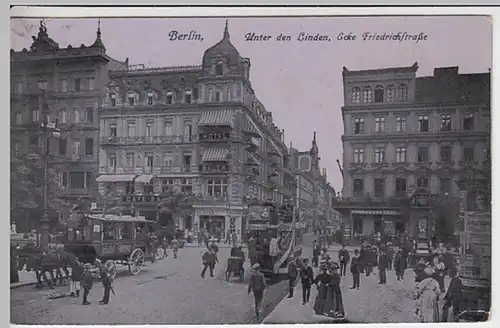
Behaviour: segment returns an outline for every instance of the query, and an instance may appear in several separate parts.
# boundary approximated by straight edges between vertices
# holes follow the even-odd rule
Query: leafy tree
[[[460,205],[460,200],[455,198],[447,197],[438,197],[434,202],[433,207],[433,211],[436,222],[435,229],[435,234],[437,239],[444,242],[449,240],[453,237],[456,224],[459,217]]]
[[[44,186],[44,165],[42,157],[34,152],[11,157],[11,201],[10,205],[11,215],[18,225],[31,228],[38,227],[43,212]],[[50,222],[53,224],[57,222],[57,211],[68,211],[70,204],[58,197],[64,191],[56,181],[58,180],[57,173],[53,168],[49,168],[47,173],[47,205]],[[31,222],[23,222],[28,216]]]
[[[170,220],[175,219],[179,217],[183,217],[193,212],[193,205],[198,199],[199,201],[199,196],[178,192],[172,191],[163,199],[159,205],[159,210],[162,215],[160,215],[160,224],[166,226]]]

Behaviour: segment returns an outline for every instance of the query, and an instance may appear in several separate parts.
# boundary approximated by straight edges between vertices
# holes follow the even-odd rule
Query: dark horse
[[[76,257],[72,254],[60,249],[45,251],[31,243],[22,248],[19,257],[19,268],[22,269],[26,265],[27,271],[35,271],[37,281],[36,288],[42,288],[43,286],[42,278],[47,282],[50,288],[53,288],[59,278],[59,284],[64,284],[64,278],[69,279],[69,272],[68,268],[76,261]],[[50,274],[50,280],[47,279],[46,273]],[[65,273],[65,277],[63,276],[63,272]]]

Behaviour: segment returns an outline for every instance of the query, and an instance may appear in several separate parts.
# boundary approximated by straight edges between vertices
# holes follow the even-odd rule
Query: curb
[[[19,282],[17,283],[13,283],[10,285],[10,289],[15,289],[27,286],[34,285],[37,283],[35,282]]]

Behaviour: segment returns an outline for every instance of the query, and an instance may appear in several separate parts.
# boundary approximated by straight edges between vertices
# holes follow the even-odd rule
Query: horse
[[[42,278],[48,283],[50,288],[54,288],[53,284],[56,284],[58,279],[59,279],[60,284],[64,284],[64,279],[69,279],[69,271],[67,267],[72,265],[76,258],[73,254],[68,253],[61,249],[45,251],[33,244],[27,244],[21,251],[19,258],[19,268],[21,269],[26,266],[27,271],[35,271],[37,281],[36,288],[42,288],[43,286]],[[46,273],[50,274],[50,280],[47,279]],[[66,273],[66,277],[63,276],[62,272]],[[54,275],[54,270],[56,274]]]

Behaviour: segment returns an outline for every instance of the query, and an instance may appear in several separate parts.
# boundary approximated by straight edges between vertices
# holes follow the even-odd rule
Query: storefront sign
[[[399,211],[383,210],[352,210],[352,214],[363,215],[398,215],[400,214]]]
[[[205,209],[203,210],[197,210],[196,213],[199,216],[226,216],[227,212],[228,211],[223,210],[211,209]]]

